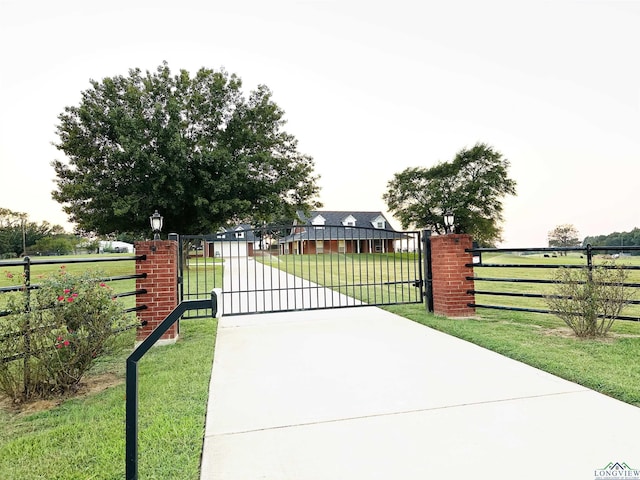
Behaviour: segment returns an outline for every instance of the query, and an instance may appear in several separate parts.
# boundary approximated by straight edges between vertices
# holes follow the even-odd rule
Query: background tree
[[[21,255],[38,241],[48,236],[63,233],[63,228],[58,225],[52,225],[45,221],[39,224],[28,221],[28,217],[25,213],[19,212],[15,212],[5,208],[0,208],[0,257],[16,257]]]
[[[549,247],[571,247],[580,246],[580,242],[577,229],[571,224],[563,224],[554,228],[552,231],[548,232],[548,241]],[[565,251],[560,253],[566,255]]]
[[[39,239],[30,249],[34,253],[42,255],[64,255],[73,253],[79,243],[79,239],[72,235],[66,234],[56,234]]]
[[[153,73],[130,69],[128,77],[119,76],[91,82],[91,88],[83,92],[79,106],[67,107],[59,117],[57,148],[67,156],[68,164],[58,160],[52,162],[57,176],[53,197],[80,229],[103,234],[118,232],[149,233],[148,217],[157,208],[164,217],[166,228],[172,232],[208,233],[228,221],[268,220],[274,215],[287,213],[290,217],[298,209],[310,209],[319,205],[315,200],[318,190],[312,157],[297,152],[297,139],[284,131],[284,111],[273,102],[268,87],[260,86],[245,99],[241,92],[241,81],[237,76],[202,68],[192,77],[184,69],[173,77],[166,62]]]
[[[442,162],[430,168],[413,167],[396,174],[387,186],[387,191],[383,196],[390,211],[401,221],[403,228],[429,228],[438,233],[444,233],[443,213],[449,211],[455,215],[455,231],[459,233],[468,233],[483,246],[491,245],[500,240],[502,213],[502,199],[507,195],[514,195],[516,184],[507,174],[509,163],[500,153],[484,143],[478,143],[473,148],[460,150],[451,162]]]

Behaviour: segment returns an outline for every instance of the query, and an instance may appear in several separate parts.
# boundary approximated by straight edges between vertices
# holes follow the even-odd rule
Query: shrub
[[[121,305],[113,296],[111,288],[99,280],[100,276],[97,272],[88,272],[78,275],[68,274],[62,266],[57,274],[44,279],[37,290],[12,293],[8,303],[11,315],[0,319],[0,390],[18,402],[33,398],[65,393],[76,389],[83,376],[91,367],[95,359],[106,352],[122,347],[117,334],[129,323]]]
[[[627,277],[627,271],[611,262],[607,262],[602,265],[592,268],[574,269],[560,268],[555,277],[556,284],[552,295],[546,297],[547,304],[551,310],[567,324],[578,337],[588,337],[605,336],[630,300],[631,290],[623,285]]]

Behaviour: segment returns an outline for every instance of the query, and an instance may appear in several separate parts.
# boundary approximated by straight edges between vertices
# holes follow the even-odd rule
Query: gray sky
[[[130,68],[153,70],[165,59],[175,74],[181,68],[193,74],[201,67],[222,68],[243,78],[246,93],[260,83],[272,88],[275,102],[286,111],[287,131],[297,137],[301,151],[314,157],[326,210],[387,210],[381,197],[394,174],[412,166],[428,167],[453,158],[457,151],[481,141],[491,145],[511,161],[510,175],[518,184],[518,195],[505,200],[504,246],[546,246],[547,231],[562,223],[574,223],[582,237],[640,228],[640,204],[637,187],[640,177],[640,1],[444,1],[323,1],[111,0],[107,2],[64,0],[0,0],[0,207],[27,212],[33,221],[47,220],[70,228],[59,205],[51,199],[54,173],[49,161],[62,156],[53,146],[57,116],[66,106],[77,105],[90,80],[126,74]]]

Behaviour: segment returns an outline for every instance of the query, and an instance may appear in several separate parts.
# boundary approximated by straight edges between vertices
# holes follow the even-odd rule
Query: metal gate
[[[179,237],[180,266],[179,291],[181,300],[208,298],[213,287],[221,289],[223,315],[235,315],[300,310],[420,303],[424,301],[423,260],[421,231],[402,232],[384,229],[337,225],[252,228],[246,224],[211,235],[184,235]],[[193,312],[192,317],[199,316],[198,312]]]

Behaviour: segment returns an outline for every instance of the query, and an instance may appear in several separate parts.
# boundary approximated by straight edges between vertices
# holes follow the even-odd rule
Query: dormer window
[[[356,224],[356,219],[352,215],[348,215],[342,222],[342,225],[348,227],[354,227]]]
[[[244,230],[240,228],[237,228],[235,232],[235,238],[244,238],[245,234]]]
[[[379,229],[385,229],[386,227],[386,221],[383,216],[379,216],[374,219],[371,222],[374,228]]]
[[[324,228],[324,227],[326,220],[322,215],[317,215],[311,220],[311,224],[317,229],[321,229]]]

